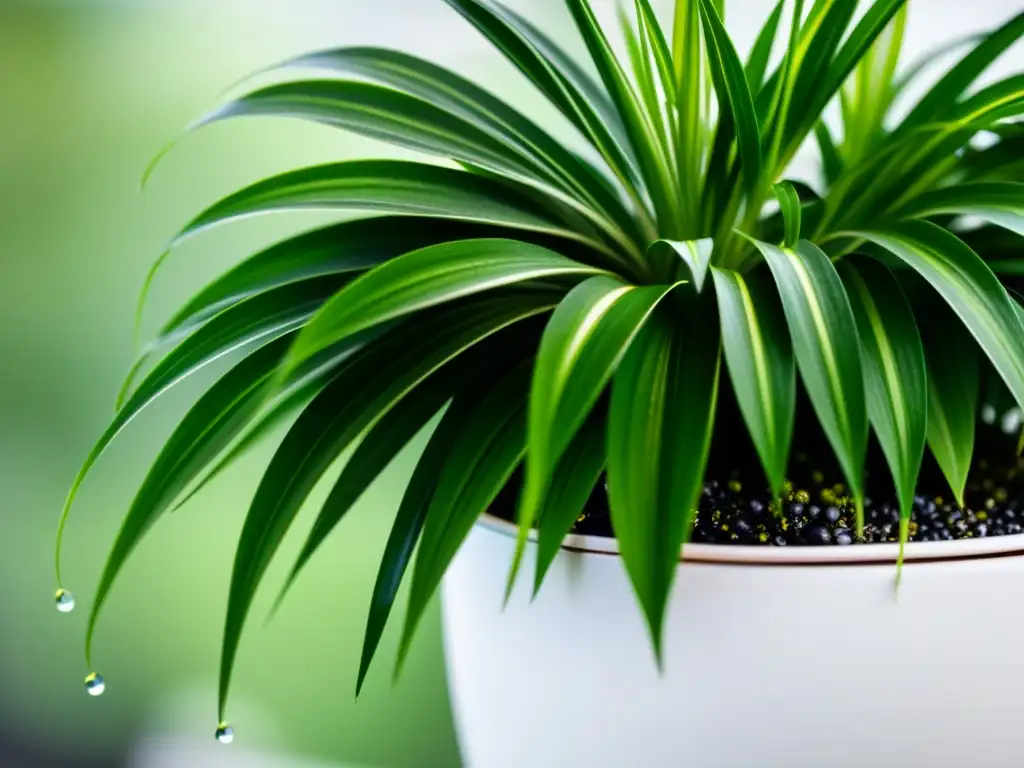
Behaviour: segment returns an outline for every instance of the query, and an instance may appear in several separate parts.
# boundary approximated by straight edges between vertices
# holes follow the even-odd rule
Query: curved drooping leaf
[[[469,122],[495,140],[533,161],[538,166],[551,169],[572,190],[582,198],[592,201],[628,232],[635,233],[635,223],[616,195],[616,191],[604,174],[567,149],[535,123],[501,99],[462,76],[428,61],[399,51],[370,47],[351,47],[321,51],[299,56],[272,67],[272,71],[308,68],[337,74],[352,75],[404,92],[436,106]]]
[[[253,598],[264,573],[309,492],[344,449],[378,421],[408,393],[434,371],[475,344],[511,324],[549,309],[553,305],[550,292],[535,292],[453,304],[396,327],[343,362],[333,378],[300,415],[283,440],[261,480],[249,510],[237,546],[226,615],[221,664],[219,696],[221,719],[223,713],[241,632]]]
[[[510,234],[508,230],[498,227],[445,219],[430,221],[420,217],[402,216],[380,216],[347,221],[306,232],[279,242],[247,259],[215,280],[191,299],[162,327],[157,336],[141,354],[124,384],[117,403],[119,409],[141,367],[156,349],[181,338],[204,324],[214,315],[246,298],[285,285],[316,277],[339,275],[355,276],[403,253],[440,242]],[[141,318],[154,272],[152,270],[139,299],[136,317]]]
[[[266,343],[295,330],[309,320],[340,283],[338,276],[327,276],[283,287],[251,298],[225,311],[185,340],[155,366],[117,412],[109,425],[94,445],[78,473],[67,496],[59,521],[55,552],[55,561],[58,584],[60,580],[60,565],[63,534],[70,511],[81,485],[95,463],[124,428],[145,408],[175,384],[221,357],[247,345]]]
[[[526,428],[527,396],[533,360],[527,360],[497,382],[473,409],[440,470],[426,516],[410,589],[409,607],[403,631],[396,670],[400,670],[422,615],[448,567],[478,518],[488,508],[521,462],[526,449]]]
[[[539,320],[535,326],[530,320],[519,323],[478,344],[442,366],[407,394],[367,432],[348,460],[320,511],[277,602],[279,604],[303,567],[363,493],[393,459],[451,399],[470,387],[497,374],[505,360],[525,357],[534,349],[543,327]]]
[[[942,297],[956,313],[971,332],[1007,385],[1019,405],[1024,406],[1024,327],[1006,290],[982,259],[953,234],[932,223],[923,221],[908,221],[888,226],[883,230],[853,232],[855,236],[861,237],[892,253],[923,277]]]
[[[714,247],[714,239],[706,238],[701,240],[683,241],[659,240],[652,243],[648,250],[648,257],[660,272],[667,275],[672,279],[678,274],[681,278],[689,276],[698,292],[702,290],[706,279]],[[680,260],[685,267],[685,274],[680,274],[678,267]]]
[[[454,445],[466,428],[467,421],[478,400],[463,392],[447,409],[436,429],[431,435],[406,488],[385,547],[371,599],[356,688],[358,696],[370,667],[416,544],[419,539],[437,479]]]
[[[655,649],[660,664],[664,612],[683,545],[691,530],[701,489],[716,407],[720,360],[720,339],[713,326],[714,313],[700,310],[710,309],[711,297],[701,302],[692,294],[681,322],[678,313],[656,311],[633,341],[613,378],[607,437],[608,487],[612,522],[623,561],[646,618]]]
[[[445,0],[496,46],[552,103],[562,114],[576,126],[598,151],[616,174],[636,196],[639,183],[635,162],[630,155],[626,129],[606,93],[554,42],[510,9],[482,0]]]
[[[607,423],[605,411],[598,405],[570,443],[555,469],[543,507],[538,516],[537,535],[537,556],[533,592],[537,594],[547,572],[559,551],[562,541],[575,524],[591,495],[605,467],[605,436]]]
[[[868,415],[892,474],[902,520],[909,520],[912,512],[914,494],[923,456],[927,430],[928,380],[923,347],[912,310],[897,281],[885,266],[871,259],[858,259],[855,264],[847,259],[838,266],[857,322],[861,346]]]
[[[848,298],[834,266],[822,251],[808,241],[802,241],[793,249],[783,249],[758,241],[753,241],[768,263],[778,287],[794,346],[795,357],[804,384],[824,432],[835,452],[856,502],[858,529],[863,526],[863,474],[868,434],[868,422],[857,328]]]
[[[92,605],[86,636],[86,658],[91,669],[91,643],[99,615],[111,588],[130,555],[151,527],[204,467],[234,439],[259,409],[273,373],[291,342],[291,336],[284,336],[249,355],[212,386],[188,412],[165,443],[135,497],[109,554]]]
[[[784,222],[785,232],[783,245],[787,248],[792,248],[800,238],[802,207],[800,199],[792,183],[787,181],[774,184],[772,189],[779,203]]]
[[[556,208],[553,199],[548,206],[528,196],[509,183],[470,172],[410,161],[386,160],[355,160],[309,167],[276,175],[253,184],[218,201],[194,218],[175,238],[176,243],[219,224],[257,214],[295,209],[340,209],[374,211],[489,224],[562,237],[589,245],[601,252],[607,246],[550,216]]]
[[[781,305],[762,276],[746,276],[734,271],[712,268],[719,313],[724,355],[736,398],[774,495],[779,497],[784,483],[793,431],[796,399],[796,376],[792,345]]]
[[[761,136],[753,100],[741,62],[713,3],[708,0],[698,0],[704,36],[708,51],[709,68],[719,102],[722,106],[723,111],[727,109],[731,117],[736,135],[737,155],[742,166],[742,173],[748,188],[752,189],[760,181],[761,169]]]
[[[598,399],[633,339],[655,307],[673,289],[671,285],[640,287],[629,286],[610,276],[602,275],[588,279],[569,292],[552,315],[541,339],[531,387],[529,411],[529,447],[524,488],[518,512],[519,536],[506,596],[511,592],[530,529],[544,501],[552,471]]]
[[[928,378],[927,444],[949,484],[958,504],[964,507],[964,493],[973,455],[976,430],[976,416],[978,405],[980,362],[977,345],[962,326],[954,322],[947,322],[927,340],[926,349]]]
[[[897,210],[895,215],[905,218],[923,218],[943,214],[974,216],[1024,237],[1024,183],[1010,182],[971,182],[934,190],[916,197]]]
[[[326,303],[300,334],[282,369],[287,370],[332,344],[357,332],[394,319],[466,296],[529,281],[557,278],[579,280],[602,271],[574,261],[548,249],[519,241],[504,239],[488,239],[451,242],[427,247],[393,259],[358,279]]]

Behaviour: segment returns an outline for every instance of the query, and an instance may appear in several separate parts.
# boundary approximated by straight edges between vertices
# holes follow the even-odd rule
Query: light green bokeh
[[[254,484],[273,446],[265,445],[182,511],[163,520],[133,557],[110,598],[96,639],[94,658],[109,687],[103,698],[91,699],[83,692],[82,638],[91,594],[121,516],[164,436],[215,370],[185,383],[138,419],[96,468],[69,523],[64,564],[65,580],[80,600],[77,612],[63,617],[53,609],[52,543],[58,509],[77,466],[111,414],[117,384],[130,360],[133,301],[147,267],[172,232],[202,205],[240,184],[289,167],[363,153],[371,145],[323,128],[269,120],[216,126],[182,144],[159,171],[146,195],[138,195],[137,176],[155,150],[240,74],[286,55],[328,42],[328,29],[316,41],[254,15],[165,10],[0,8],[0,360],[0,708],[0,738],[74,766],[78,755],[104,765],[122,764],[135,739],[152,730],[212,741],[219,646],[234,543]],[[396,629],[392,625],[359,705],[352,701],[359,648],[377,562],[414,455],[407,451],[368,493],[304,574],[273,624],[261,622],[327,488],[319,488],[270,573],[243,640],[229,709],[238,733],[237,743],[357,765],[439,767],[459,764],[445,690],[437,614],[426,621],[399,684],[390,685]],[[250,222],[211,233],[182,247],[160,279],[146,319],[149,330],[185,295],[257,245],[320,220],[312,216]]]

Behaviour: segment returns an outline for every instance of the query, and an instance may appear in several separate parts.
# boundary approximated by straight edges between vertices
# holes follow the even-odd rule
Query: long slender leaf
[[[762,87],[776,38],[779,25],[786,0],[778,0],[773,10],[762,27],[749,54],[745,67],[745,73],[750,91],[754,94],[758,93]]]
[[[971,332],[1007,385],[1018,404],[1024,406],[1024,327],[1007,292],[983,260],[953,234],[930,222],[908,221],[876,231],[854,232],[855,236],[864,238],[892,253],[921,275],[944,299]]]
[[[747,184],[751,188],[760,181],[761,167],[761,142],[757,116],[742,64],[722,22],[710,0],[699,0],[701,19],[708,51],[710,70],[716,93],[723,111],[727,109],[734,123],[737,146],[737,155],[742,165],[742,172]]]
[[[926,340],[928,387],[927,443],[960,506],[964,506],[964,493],[974,451],[981,362],[978,352],[978,346],[962,326],[951,317]]]
[[[408,611],[400,645],[397,669],[401,668],[422,615],[448,567],[478,518],[487,509],[521,462],[526,449],[526,407],[532,360],[528,360],[499,381],[487,394],[469,417],[442,467],[429,505],[413,574]]]
[[[460,75],[423,59],[399,51],[370,47],[349,47],[305,54],[271,67],[268,71],[280,72],[296,69],[314,69],[338,75],[353,75],[403,92],[432,104],[471,123],[474,127],[513,150],[554,171],[573,189],[597,201],[609,211],[624,212],[606,178],[602,174],[568,150],[535,123],[501,99]]]
[[[525,332],[520,328],[528,323],[517,323],[448,362],[408,393],[370,429],[351,455],[325,502],[281,592],[280,603],[301,570],[363,493],[405,445],[411,441],[445,404],[467,388],[494,375],[506,359],[520,359],[534,349],[542,328],[542,324]]]
[[[855,264],[847,259],[839,267],[856,319],[862,346],[862,357],[869,418],[892,473],[902,520],[909,520],[912,512],[914,493],[924,451],[927,426],[927,397],[928,381],[923,347],[912,310],[895,278],[884,265],[870,259],[859,259]]]
[[[908,202],[893,215],[907,218],[922,218],[943,214],[966,215],[977,217],[1024,237],[1024,183],[1010,182],[972,182],[934,190],[924,194]]]
[[[833,265],[822,251],[808,241],[802,241],[793,249],[783,249],[758,241],[753,241],[768,263],[777,284],[793,341],[796,360],[801,376],[821,425],[835,452],[857,504],[858,528],[862,527],[863,479],[868,433],[868,422],[857,328],[847,294]]]
[[[825,179],[829,184],[833,184],[841,175],[843,170],[843,163],[838,151],[834,140],[826,124],[820,120],[814,127],[815,138],[818,145],[821,157]]]
[[[720,319],[724,356],[738,403],[774,495],[780,495],[785,478],[794,423],[796,396],[795,365],[791,340],[786,326],[782,307],[766,282],[755,275],[749,277],[733,271],[712,268]]]
[[[325,305],[300,334],[283,368],[287,370],[332,344],[355,333],[378,324],[462,297],[533,280],[556,278],[579,280],[601,272],[597,269],[571,260],[548,249],[509,239],[488,239],[444,243],[408,253],[384,264],[355,281]]]
[[[534,583],[534,596],[538,592],[545,576],[559,551],[562,541],[575,524],[591,495],[605,466],[605,435],[607,424],[605,411],[598,406],[591,414],[586,422],[573,439],[557,465],[545,503],[538,517],[537,546],[537,556]]]
[[[385,547],[371,599],[356,688],[356,696],[360,693],[389,617],[401,583],[412,557],[414,547],[420,536],[437,479],[460,434],[465,431],[468,419],[478,400],[463,395],[448,407],[438,426],[431,435],[406,488]]]
[[[600,251],[607,251],[606,245],[559,222],[550,215],[559,209],[552,199],[546,204],[531,198],[508,183],[473,173],[410,161],[358,160],[309,167],[264,179],[215,203],[192,220],[175,239],[176,243],[219,224],[257,214],[295,209],[350,209],[468,221],[548,234],[584,243]]]
[[[241,632],[253,598],[264,573],[309,492],[345,448],[383,417],[398,401],[434,371],[479,341],[511,324],[546,310],[552,303],[546,291],[448,306],[412,323],[399,326],[345,361],[331,382],[313,399],[287,433],[259,484],[237,545],[229,596],[222,650],[219,695],[222,719]]]
[[[696,297],[691,297],[691,311],[682,324],[674,313],[656,313],[634,340],[613,379],[607,440],[609,497],[613,524],[623,561],[646,618],[660,664],[664,612],[683,544],[688,537],[700,493],[714,419],[720,363],[718,334],[708,327],[709,313],[697,311]]]
[[[122,430],[152,402],[180,381],[223,356],[248,345],[267,343],[300,327],[309,320],[340,283],[336,276],[329,276],[279,288],[251,298],[225,311],[183,342],[155,366],[117,412],[86,458],[69,491],[59,520],[55,551],[55,566],[59,584],[61,553],[64,530],[74,501],[82,484],[96,462]]]
[[[163,447],[135,497],[109,554],[93,601],[86,634],[86,656],[91,669],[91,644],[97,621],[110,590],[126,561],[148,531],[184,489],[211,460],[227,446],[256,413],[275,369],[287,350],[291,337],[285,336],[261,348],[234,367],[202,396],[181,421]]]
[[[626,76],[595,16],[588,0],[566,0],[566,4],[583,39],[617,111],[621,115],[644,178],[649,188],[657,215],[659,230],[672,229],[678,217],[675,203],[677,196],[667,158],[654,132],[654,127],[646,117]]]
[[[1020,13],[990,34],[983,36],[976,46],[968,53],[930,89],[900,124],[897,133],[904,134],[923,124],[946,116],[989,66],[1024,35],[1024,13]]]
[[[631,287],[612,277],[602,275],[585,280],[565,297],[552,316],[542,337],[531,387],[529,414],[529,448],[524,489],[519,510],[519,537],[506,595],[510,594],[529,532],[544,501],[552,471],[601,394],[633,339],[656,306],[672,290],[672,286]]]
[[[553,41],[508,8],[483,0],[445,0],[496,46],[588,139],[635,197],[639,197],[640,184],[635,162],[630,155],[627,133],[620,117],[605,92]]]

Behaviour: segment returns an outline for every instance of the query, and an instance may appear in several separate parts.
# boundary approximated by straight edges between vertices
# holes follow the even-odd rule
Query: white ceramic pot
[[[465,764],[471,768],[672,767],[701,768],[907,768],[1021,768],[1024,757],[1024,536],[910,545],[898,600],[894,598],[896,545],[783,549],[690,544],[678,572],[666,622],[663,674],[657,672],[646,630],[613,540],[577,536],[567,540],[534,603],[529,603],[532,569],[526,570],[505,612],[501,603],[514,543],[512,526],[488,517],[470,534],[444,584],[444,626],[449,685]]]

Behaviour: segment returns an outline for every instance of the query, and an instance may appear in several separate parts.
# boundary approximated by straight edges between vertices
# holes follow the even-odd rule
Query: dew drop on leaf
[[[215,736],[218,742],[225,744],[230,744],[234,738],[234,732],[232,727],[226,723],[222,722],[218,726],[215,732]]]
[[[75,608],[75,600],[73,595],[70,591],[62,589],[58,589],[55,596],[55,602],[57,610],[62,613],[69,613]]]
[[[92,696],[100,696],[105,690],[105,683],[104,678],[96,673],[90,673],[85,679],[85,686],[87,693]]]
[[[996,420],[997,416],[997,412],[994,406],[990,404],[986,404],[982,406],[980,414],[982,420],[985,424],[992,425]]]

